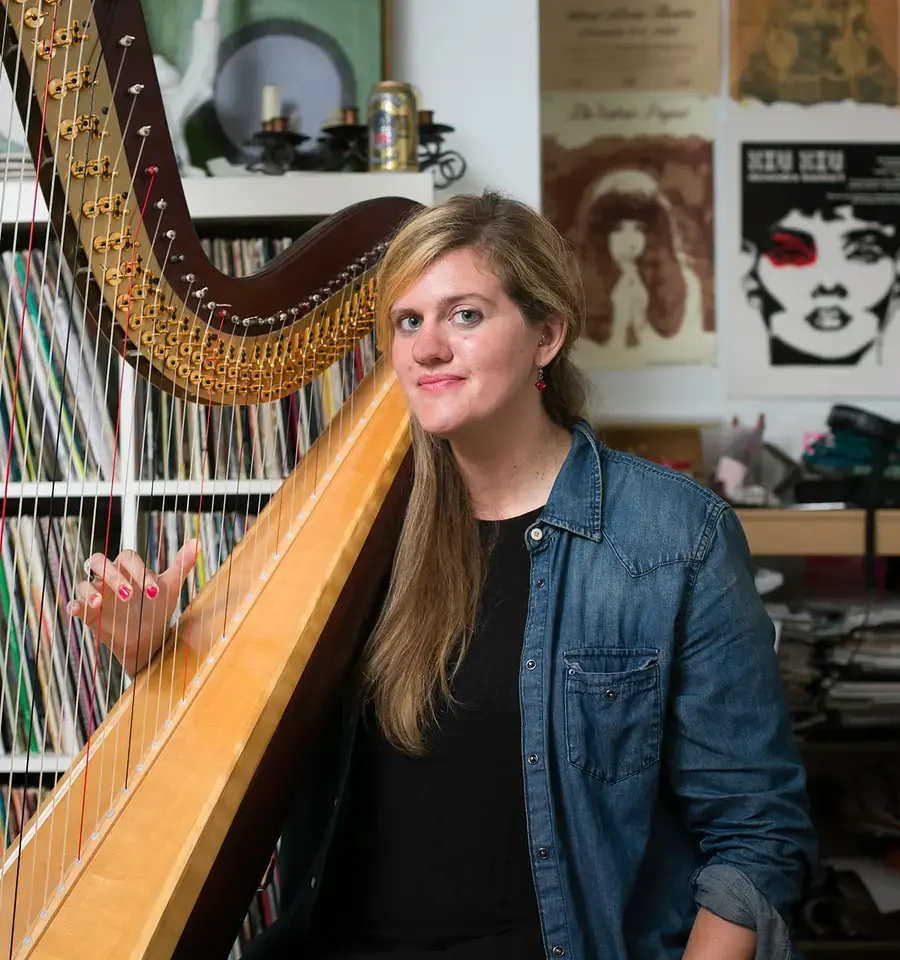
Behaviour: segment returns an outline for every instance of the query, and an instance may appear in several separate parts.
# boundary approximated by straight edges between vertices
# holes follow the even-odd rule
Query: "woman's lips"
[[[416,385],[421,389],[432,391],[437,391],[456,387],[464,382],[464,378],[452,375],[427,375],[419,378]]]

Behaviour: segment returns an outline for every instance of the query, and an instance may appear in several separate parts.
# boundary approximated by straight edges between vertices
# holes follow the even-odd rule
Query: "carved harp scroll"
[[[170,625],[165,648],[132,678],[113,671],[91,632],[65,614],[66,589],[84,576],[85,536],[79,522],[29,519],[29,509],[4,498],[0,529],[0,563],[19,574],[32,617],[15,629],[8,607],[2,666],[7,678],[0,713],[26,729],[23,769],[42,770],[59,738],[74,740],[73,760],[6,846],[0,877],[0,956],[104,960],[226,956],[278,837],[278,826],[303,775],[303,761],[377,607],[379,585],[390,563],[410,473],[405,402],[373,345],[375,270],[393,230],[418,204],[398,197],[357,204],[319,224],[251,277],[226,276],[207,256],[192,223],[176,164],[139,0],[1,0],[3,60],[37,173],[4,177],[3,196],[44,197],[53,231],[19,224],[23,291],[5,290],[2,370],[18,370],[33,317],[65,307],[71,322],[53,326],[49,353],[58,356],[76,335],[95,350],[82,361],[99,378],[108,370],[116,439],[111,476],[96,476],[93,505],[78,507],[95,524],[134,472],[115,461],[127,430],[118,362],[95,364],[101,348],[136,370],[134,407],[153,390],[194,422],[199,461],[207,463],[210,418],[249,406],[260,413],[302,397],[288,443],[283,436],[284,480],[229,553],[201,539],[208,577]],[[74,721],[37,698],[51,688],[76,688],[89,704],[87,733],[79,739]],[[344,399],[329,423],[311,413],[315,386]],[[224,529],[225,503],[215,504],[215,474],[201,473],[199,495]],[[140,581],[125,617],[150,617]],[[31,555],[57,557],[56,571],[34,570]],[[12,395],[11,413],[29,418],[28,397]],[[117,554],[106,524],[104,554]],[[29,431],[46,429],[46,407],[41,422],[25,423]],[[11,704],[12,688],[33,692]],[[187,495],[167,509],[187,511]],[[31,637],[32,665],[22,651]],[[63,396],[54,423],[63,424]]]

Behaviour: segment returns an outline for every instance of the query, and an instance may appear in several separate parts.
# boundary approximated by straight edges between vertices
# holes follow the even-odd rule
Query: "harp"
[[[67,412],[73,397],[26,372],[29,359],[66,357],[74,328],[95,353],[73,365],[87,375],[75,392],[98,393],[91,372],[129,368],[193,423],[194,454],[207,466],[209,423],[242,409],[271,410],[297,399],[301,415],[316,381],[346,397],[328,423],[300,419],[282,439],[284,481],[228,554],[202,541],[208,576],[172,624],[163,650],[131,679],[62,608],[87,550],[78,521],[35,518],[4,498],[0,546],[5,571],[29,570],[16,589],[25,595],[28,618],[16,624],[12,600],[4,594],[3,668],[7,681],[0,711],[34,770],[67,726],[37,695],[42,690],[75,686],[88,704],[85,744],[32,812],[19,810],[21,829],[4,851],[0,887],[0,954],[33,958],[226,957],[278,838],[278,829],[320,722],[351,664],[377,599],[376,586],[389,565],[408,484],[408,426],[404,401],[372,342],[377,264],[395,227],[417,204],[399,197],[358,203],[319,224],[251,277],[230,278],[209,259],[193,227],[174,157],[139,0],[2,0],[3,58],[55,236],[55,256],[32,222],[5,295],[3,361],[14,388],[3,409],[8,487],[13,440],[29,415],[27,388],[50,396],[39,423],[29,424],[56,453],[69,442],[73,459],[81,442]],[[90,545],[115,558],[100,487],[115,482],[119,432],[130,428],[121,377],[109,400],[115,438],[111,476],[98,475],[92,515],[104,537]],[[48,344],[34,335],[30,320],[49,303],[75,305],[72,323],[55,321]],[[139,583],[127,616],[143,616]],[[8,175],[2,188],[15,189],[19,180]],[[104,683],[108,702],[95,710]],[[171,415],[168,430],[186,429]],[[39,558],[56,557],[55,572]]]

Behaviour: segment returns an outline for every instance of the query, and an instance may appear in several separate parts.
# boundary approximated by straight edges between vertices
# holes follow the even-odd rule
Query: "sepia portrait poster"
[[[737,227],[729,282],[728,329],[731,393],[738,396],[825,396],[896,395],[900,382],[900,270],[900,145],[896,118],[882,141],[865,139],[879,132],[878,124],[853,123],[863,107],[843,105],[824,110],[808,108],[818,115],[818,125],[797,122],[798,106],[779,111],[781,123],[774,122],[771,107],[751,121],[742,110],[743,136],[732,146],[739,178],[733,221]],[[802,142],[795,138],[798,131],[809,132]]]
[[[716,351],[715,323],[712,130],[714,122],[714,100],[695,96],[629,94],[608,96],[553,93],[542,96],[542,175],[543,211],[578,251],[584,279],[588,327],[575,356],[584,369],[619,369],[675,364],[712,364]]]
[[[579,89],[603,92],[640,90],[715,93],[720,90],[720,3],[716,0],[627,0],[540,0],[540,48],[541,90]]]
[[[767,103],[779,101],[807,104],[848,100],[889,105],[898,104],[898,1],[891,0],[732,0],[730,23],[730,90],[734,99],[755,99]]]

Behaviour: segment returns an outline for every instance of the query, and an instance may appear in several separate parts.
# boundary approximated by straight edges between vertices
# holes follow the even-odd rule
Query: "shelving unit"
[[[863,554],[865,546],[865,513],[859,509],[818,510],[814,509],[749,509],[737,510],[752,553],[762,556],[858,556]],[[876,549],[880,556],[900,556],[900,510],[879,510],[876,521]]]
[[[865,512],[860,509],[748,509],[737,510],[752,553],[757,556],[777,558],[826,557],[860,557],[865,551]],[[840,736],[832,734],[810,739],[798,735],[798,744],[810,777],[810,795],[815,799],[822,770],[850,770],[843,775],[851,783],[857,766],[887,761],[893,763],[900,749],[900,738],[888,731],[850,730]],[[808,960],[861,960],[868,957],[900,957],[900,942],[887,940],[822,940],[802,940],[797,945]],[[876,549],[879,556],[900,556],[900,509],[883,509],[876,513]],[[827,838],[831,834],[826,826],[817,824]]]

